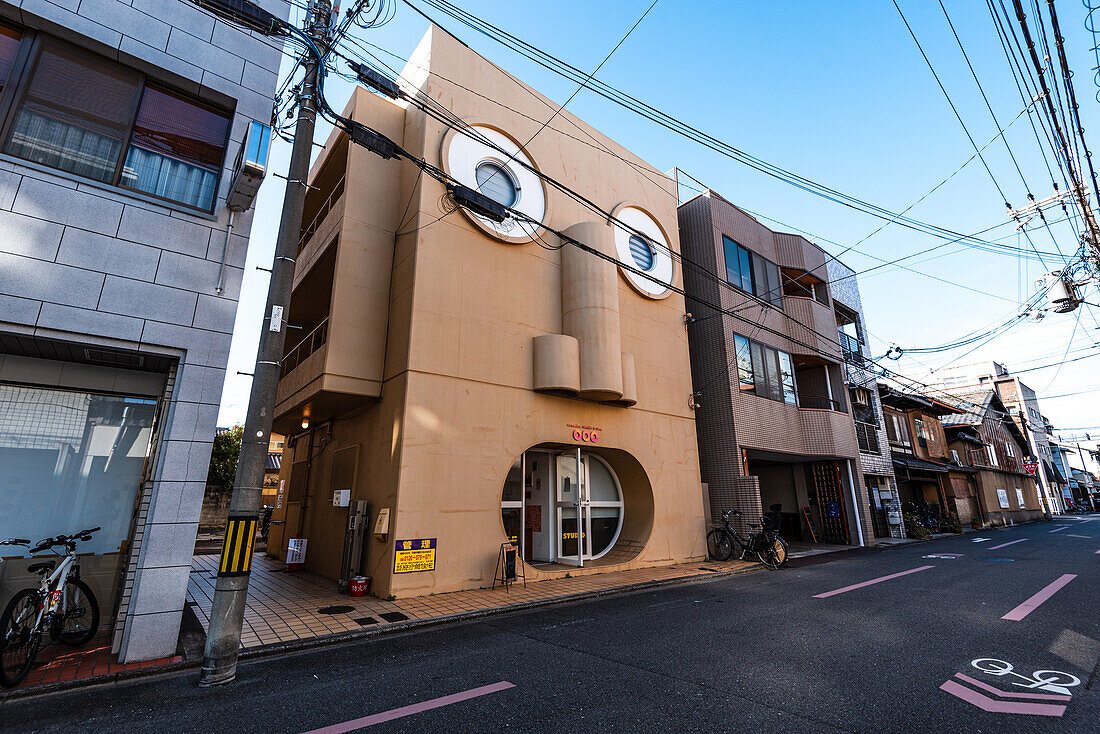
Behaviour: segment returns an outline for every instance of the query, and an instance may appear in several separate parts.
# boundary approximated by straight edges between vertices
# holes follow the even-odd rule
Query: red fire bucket
[[[354,577],[349,580],[349,592],[351,597],[361,597],[366,595],[371,579],[368,577]]]

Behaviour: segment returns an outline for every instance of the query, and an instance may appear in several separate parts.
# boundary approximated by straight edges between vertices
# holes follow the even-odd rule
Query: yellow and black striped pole
[[[239,515],[229,517],[221,556],[218,569],[218,576],[241,576],[250,574],[253,546],[258,522],[256,516],[248,515]]]

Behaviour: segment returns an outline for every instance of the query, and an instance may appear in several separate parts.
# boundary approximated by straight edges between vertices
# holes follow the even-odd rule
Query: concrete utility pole
[[[215,591],[199,684],[204,687],[227,683],[235,679],[251,562],[252,545],[259,517],[262,487],[285,338],[285,316],[291,298],[296,255],[307,190],[306,181],[308,175],[318,106],[317,89],[319,63],[307,52],[305,74],[298,100],[298,111],[282,213],[271,276],[264,325],[261,333],[234,487],[232,491],[227,528]],[[332,21],[330,0],[311,0],[306,31],[323,54],[327,51]]]

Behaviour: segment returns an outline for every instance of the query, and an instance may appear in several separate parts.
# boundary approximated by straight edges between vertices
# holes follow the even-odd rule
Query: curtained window
[[[148,85],[144,91],[130,141],[130,146],[122,174],[122,185],[202,209],[212,209],[229,125],[228,117],[170,92]]]
[[[206,211],[213,210],[228,137],[231,115],[146,81],[143,74],[47,36],[30,70],[30,79],[13,113],[14,117],[3,150],[8,154],[95,180],[124,187]],[[7,83],[20,38],[19,34],[0,26],[0,90]]]

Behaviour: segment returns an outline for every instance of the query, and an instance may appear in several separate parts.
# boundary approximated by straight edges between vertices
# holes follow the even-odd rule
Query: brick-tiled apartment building
[[[709,512],[715,520],[724,509],[737,508],[749,519],[775,504],[782,504],[783,536],[789,538],[858,545],[870,544],[873,536],[868,494],[864,487],[860,448],[850,409],[844,350],[839,338],[837,314],[830,288],[826,253],[801,236],[774,232],[711,190],[704,192],[679,206],[680,236],[685,258],[684,279],[691,319],[688,325],[702,476],[709,494]]]
[[[0,1],[0,463],[7,477],[0,499],[0,537],[41,538],[101,525],[92,542],[81,544],[81,576],[91,584],[113,636],[113,648],[125,662],[173,655],[175,651],[252,218],[251,212],[238,213],[231,238],[226,197],[238,149],[252,121],[269,121],[281,53],[279,44],[218,20],[191,4],[172,0]],[[0,605],[34,578],[18,548],[8,547],[0,564]],[[260,4],[280,19],[289,16],[288,0],[261,0]]]

